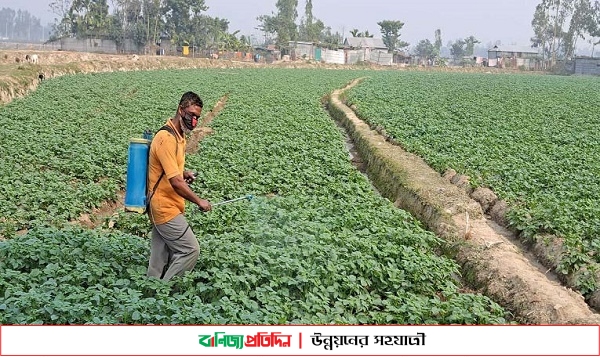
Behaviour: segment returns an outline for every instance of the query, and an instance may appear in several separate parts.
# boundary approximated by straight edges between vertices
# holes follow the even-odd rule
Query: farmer
[[[183,214],[185,200],[195,203],[202,211],[211,211],[211,205],[208,201],[200,198],[193,192],[189,186],[196,178],[191,171],[184,171],[186,142],[186,136],[196,127],[203,108],[203,103],[200,97],[191,91],[183,94],[174,117],[168,120],[164,128],[156,134],[151,144],[149,158],[148,186],[151,190],[148,195],[150,203],[148,213],[153,226],[151,237],[151,249],[147,276],[167,280],[193,269],[199,255],[199,244],[192,230],[188,224]]]

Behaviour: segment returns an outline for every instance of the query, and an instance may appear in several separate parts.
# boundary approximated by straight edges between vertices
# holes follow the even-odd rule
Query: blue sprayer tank
[[[135,138],[130,140],[128,152],[128,160],[125,199],[125,210],[133,212],[144,213],[146,209],[147,177],[149,151],[151,140],[147,139]]]

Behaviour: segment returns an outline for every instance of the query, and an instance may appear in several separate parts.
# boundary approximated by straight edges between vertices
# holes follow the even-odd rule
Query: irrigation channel
[[[403,150],[400,146],[389,140],[356,116],[353,110],[343,103],[344,92],[359,83],[358,78],[346,87],[333,92],[325,106],[337,124],[345,131],[347,148],[353,164],[367,176],[378,193],[394,202],[396,207],[406,210],[415,216],[429,229],[447,242],[444,253],[456,260],[462,268],[463,279],[471,286],[482,291],[509,310],[521,321],[531,324],[600,324],[600,315],[590,308],[584,300],[583,296],[560,284],[557,277],[539,263],[520,243],[514,233],[485,215],[480,203],[475,200],[463,189],[464,179],[454,173],[442,176],[431,168],[420,158]]]

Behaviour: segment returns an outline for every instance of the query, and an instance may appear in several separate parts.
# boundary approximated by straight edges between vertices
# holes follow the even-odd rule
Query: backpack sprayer
[[[147,185],[150,147],[153,137],[151,130],[145,130],[143,133],[143,138],[131,138],[128,149],[127,174],[124,205],[126,211],[140,213],[142,214],[147,212],[148,202],[148,189]],[[174,137],[175,134],[171,128],[165,125],[159,131],[165,130],[170,132]]]
[[[146,211],[147,199],[147,182],[148,160],[151,138],[148,138],[145,133],[143,138],[135,138],[130,140],[128,151],[127,176],[124,202],[125,210],[129,212],[143,213]]]
[[[131,139],[128,151],[128,162],[127,171],[126,192],[124,205],[126,211],[141,213],[145,213],[147,210],[148,199],[147,195],[148,191],[147,182],[149,150],[152,139],[152,133],[147,129],[143,134],[143,138],[137,138]],[[246,195],[246,196],[234,199],[224,201],[212,204],[213,207],[244,200],[250,201],[255,197],[252,195]],[[172,129],[167,126],[163,126],[160,130],[167,130],[173,135]],[[195,179],[198,175],[197,172],[192,173]]]

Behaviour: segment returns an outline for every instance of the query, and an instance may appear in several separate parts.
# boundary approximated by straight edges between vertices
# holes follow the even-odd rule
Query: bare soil
[[[91,211],[93,212],[82,214],[76,222],[81,225],[91,229],[102,226],[119,210],[124,209],[124,204],[125,192],[120,190],[117,194],[117,199],[115,200],[106,201],[98,208]]]

